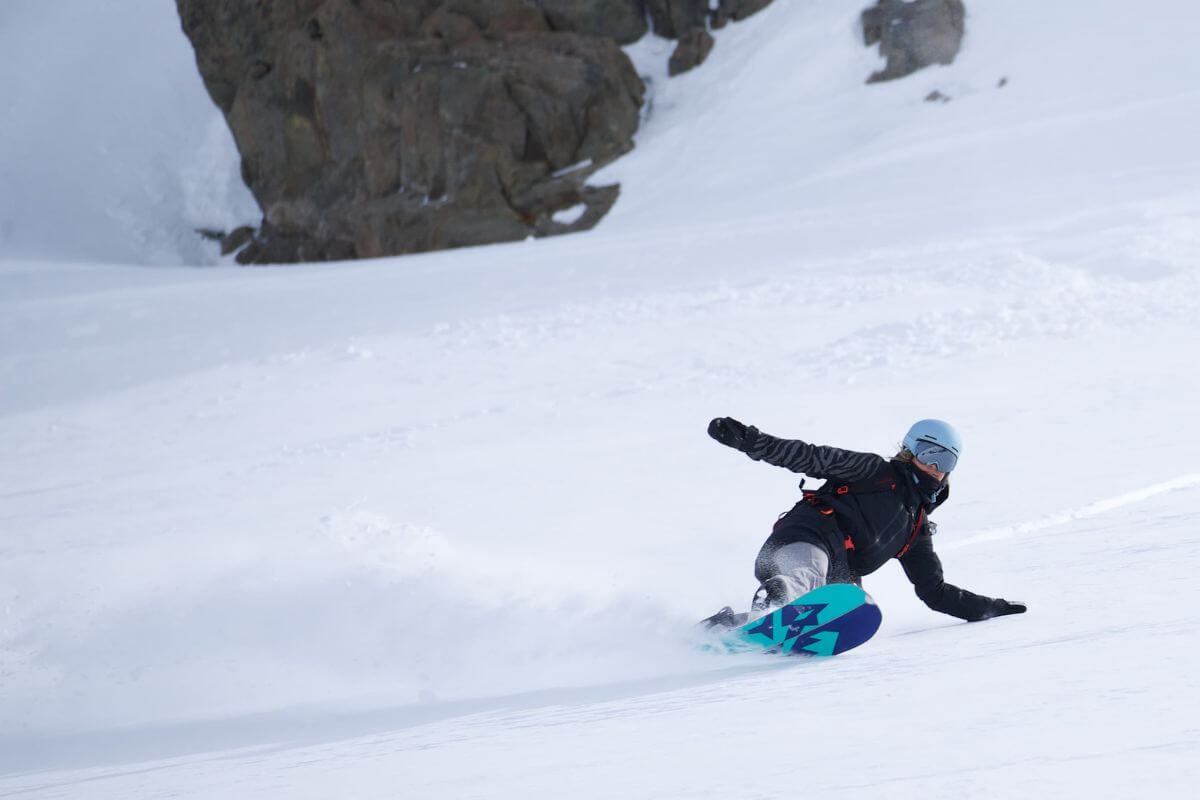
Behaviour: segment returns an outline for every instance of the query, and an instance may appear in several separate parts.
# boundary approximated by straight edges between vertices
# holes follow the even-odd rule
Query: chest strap
[[[900,559],[904,557],[909,551],[915,542],[926,519],[926,512],[923,506],[919,509],[913,529],[905,544],[895,556],[895,558]]]

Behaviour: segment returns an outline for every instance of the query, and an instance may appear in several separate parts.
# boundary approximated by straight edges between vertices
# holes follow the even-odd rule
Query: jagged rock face
[[[703,29],[706,25],[706,20],[709,13],[708,0],[646,0],[646,5],[654,32],[659,36],[676,39],[697,28]]]
[[[740,21],[763,9],[770,4],[773,0],[719,0],[716,7],[712,12],[712,28],[722,28],[729,20]]]
[[[648,30],[646,15],[645,0],[536,0],[551,29],[612,38],[621,44],[629,44],[641,38]]]
[[[875,6],[865,10],[862,15],[864,42],[869,46],[879,41],[882,55],[887,59],[886,68],[868,77],[868,82],[876,82],[903,77],[931,64],[950,64],[959,51],[964,31],[965,8],[961,0],[916,0],[910,3],[903,0],[878,0]]]
[[[668,75],[673,76],[692,69],[699,65],[707,58],[714,45],[714,40],[710,33],[703,28],[697,28],[681,35],[668,63]]]
[[[553,0],[287,0],[177,0],[179,12],[210,94],[226,115],[243,159],[243,177],[264,211],[264,228],[238,259],[255,263],[371,257],[501,241],[580,229],[594,224],[615,200],[617,187],[587,188],[582,181],[598,167],[632,148],[644,86],[613,38],[554,31],[550,20],[585,4]],[[554,212],[582,204],[588,210],[570,226],[553,221]],[[613,1],[609,9],[636,9],[640,3]]]
[[[673,76],[692,69],[704,62],[714,46],[714,40],[708,30],[709,24],[713,29],[722,27],[731,20],[739,21],[761,10],[770,4],[772,0],[718,0],[714,3],[709,0],[645,0],[646,11],[650,18],[653,30],[658,36],[677,39],[678,43],[668,62],[668,74]]]
[[[730,20],[739,21],[761,10],[770,4],[773,0],[718,0],[714,4],[708,0],[645,0],[645,9],[650,18],[652,28],[656,35],[666,38],[683,39],[698,30],[705,30],[710,19],[713,29],[722,27]]]

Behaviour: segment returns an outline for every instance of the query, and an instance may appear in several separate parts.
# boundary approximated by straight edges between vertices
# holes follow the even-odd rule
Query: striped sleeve
[[[875,474],[885,460],[879,455],[810,444],[800,440],[779,439],[756,430],[756,438],[746,454],[753,460],[758,460],[815,478],[854,481],[865,479]]]

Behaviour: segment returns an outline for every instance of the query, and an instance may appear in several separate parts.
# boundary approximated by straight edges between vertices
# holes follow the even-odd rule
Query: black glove
[[[757,438],[758,431],[753,427],[748,427],[742,423],[730,417],[714,418],[708,426],[708,434],[720,443],[744,452],[751,448]]]
[[[1027,607],[1024,603],[1017,601],[1009,601],[998,598],[992,601],[990,617],[1004,616],[1005,615],[1026,613]]]

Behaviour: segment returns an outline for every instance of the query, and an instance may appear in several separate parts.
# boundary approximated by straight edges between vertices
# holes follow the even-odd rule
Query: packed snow
[[[1190,3],[968,2],[967,36],[958,61],[890,84],[865,86],[880,57],[860,44],[855,3],[782,2],[722,31],[705,66],[668,81],[669,42],[649,38],[629,49],[650,89],[636,149],[594,179],[623,184],[617,207],[589,234],[367,262],[243,270],[193,232],[254,220],[229,134],[205,93],[170,3],[7,0],[0,14],[0,93],[0,798],[575,798],[1187,796],[1200,779],[1199,471],[1200,323],[1199,11]],[[1029,603],[1029,613],[970,625],[926,610],[894,563],[864,581],[885,619],[871,642],[834,660],[718,655],[696,648],[692,623],[726,604],[745,608],[753,591],[752,560],[776,516],[796,502],[798,476],[745,458],[704,435],[709,418],[728,414],[782,436],[890,455],[913,419],[948,418],[967,439],[935,542],[953,584]]]

